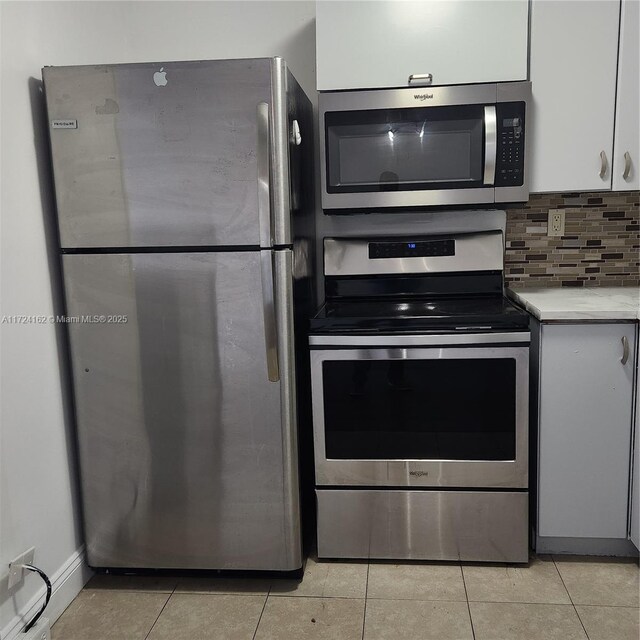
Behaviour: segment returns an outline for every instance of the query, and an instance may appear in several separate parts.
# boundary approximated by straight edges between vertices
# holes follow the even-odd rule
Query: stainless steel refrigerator
[[[299,419],[306,420],[305,321],[313,305],[313,140],[311,104],[281,58],[43,68],[73,377],[87,560],[92,567],[293,570],[302,566],[298,440]]]

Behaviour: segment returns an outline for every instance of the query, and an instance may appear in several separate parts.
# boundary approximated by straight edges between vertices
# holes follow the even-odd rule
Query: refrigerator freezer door
[[[256,151],[258,136],[257,104],[265,102],[272,106],[272,71],[274,59],[261,59],[102,66],[48,67],[43,70],[48,112],[61,244],[62,248],[177,246],[256,246],[260,243]],[[281,194],[288,179],[286,175],[273,186]]]
[[[280,348],[280,382],[269,382],[266,358],[260,252],[245,252],[64,255],[63,264],[69,316],[81,319],[69,324],[75,394],[88,561],[94,567],[294,570],[301,566],[297,465],[297,452],[289,431],[295,429],[294,404],[285,385],[293,385],[293,372],[285,365],[291,356],[285,341]],[[276,291],[276,314],[282,305],[291,307],[289,294]]]

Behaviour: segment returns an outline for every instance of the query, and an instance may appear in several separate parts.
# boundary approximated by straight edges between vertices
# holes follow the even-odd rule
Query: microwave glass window
[[[483,177],[484,148],[483,137],[483,106],[443,107],[329,113],[325,114],[328,187],[329,192],[384,191],[454,187],[481,186]]]
[[[516,430],[516,362],[510,358],[489,359],[371,360],[327,361],[323,362],[323,375],[326,455],[328,459],[515,460]]]

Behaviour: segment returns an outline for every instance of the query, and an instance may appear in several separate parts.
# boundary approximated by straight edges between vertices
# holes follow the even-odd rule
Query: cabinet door
[[[542,325],[539,400],[538,527],[539,536],[560,537],[627,538],[629,470],[629,455],[632,415],[636,325],[631,323],[612,324]],[[622,362],[624,351],[628,353],[627,363]],[[625,351],[623,339],[629,346]]]
[[[532,84],[532,106],[529,116],[530,192],[607,190],[611,189],[611,167],[613,140],[620,2],[605,0],[534,0],[532,4],[531,23],[530,76]]]
[[[464,0],[388,1],[373,2],[351,1],[318,1],[316,10],[317,90],[395,87],[407,86],[410,74],[433,74],[433,85],[440,85],[520,80],[527,78],[528,6],[527,0]]]
[[[640,186],[640,147],[639,116],[640,94],[639,90],[640,62],[639,38],[640,4],[637,0],[622,0],[618,72],[613,171],[613,190],[637,190]]]
[[[632,458],[633,462],[633,471],[631,487],[631,492],[630,515],[631,519],[630,528],[630,538],[636,547],[640,549],[640,370],[639,363],[640,356],[637,351],[636,370],[636,396],[634,430],[634,441]]]

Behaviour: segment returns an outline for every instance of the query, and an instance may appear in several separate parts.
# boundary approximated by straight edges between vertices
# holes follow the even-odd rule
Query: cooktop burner
[[[399,299],[382,299],[328,300],[311,321],[310,326],[311,333],[344,332],[360,332],[364,333],[388,331],[427,332],[446,330],[451,331],[502,331],[527,329],[529,325],[529,315],[505,297],[501,296],[439,298]]]

